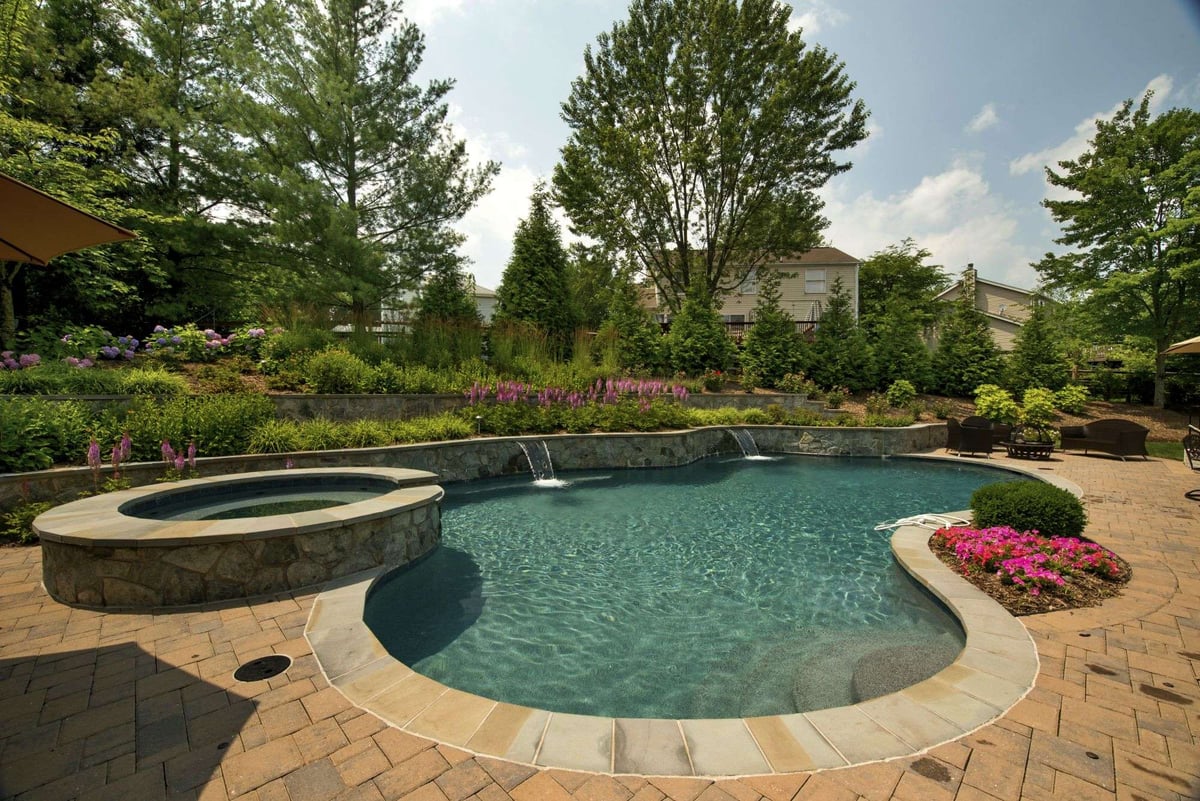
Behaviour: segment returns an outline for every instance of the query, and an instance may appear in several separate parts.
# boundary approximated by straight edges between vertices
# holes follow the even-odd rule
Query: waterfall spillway
[[[761,455],[754,439],[750,432],[743,429],[731,429],[727,430],[738,444],[742,452],[745,459],[752,460],[772,460],[776,457],[767,457]]]
[[[541,486],[550,486],[559,487],[566,486],[568,482],[556,478],[547,443],[543,440],[533,443],[518,442],[528,461],[536,483]]]

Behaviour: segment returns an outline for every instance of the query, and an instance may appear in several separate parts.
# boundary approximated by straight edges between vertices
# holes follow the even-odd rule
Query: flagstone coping
[[[1037,650],[1025,627],[994,600],[950,570],[928,548],[929,529],[910,525],[896,529],[890,545],[903,568],[948,607],[966,631],[966,646],[955,661],[933,677],[901,691],[849,706],[784,715],[710,720],[623,719],[558,713],[495,701],[450,688],[420,674],[389,655],[363,621],[364,605],[373,585],[390,571],[378,567],[331,583],[314,601],[305,633],[325,676],[349,701],[395,727],[473,753],[537,766],[615,774],[723,777],[837,768],[922,752],[973,731],[999,718],[1031,690],[1038,671]],[[1055,478],[1051,482],[1079,493],[1079,487]],[[1044,479],[1031,469],[1016,469]]]

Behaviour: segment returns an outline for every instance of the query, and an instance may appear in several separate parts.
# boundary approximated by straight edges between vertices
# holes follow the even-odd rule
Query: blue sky
[[[1153,87],[1155,108],[1200,107],[1200,0],[955,0],[795,0],[792,19],[809,41],[825,46],[839,57],[870,112],[870,137],[847,155],[855,167],[832,180],[822,192],[831,226],[823,234],[831,244],[862,259],[909,236],[933,253],[931,260],[956,273],[971,261],[985,278],[1032,287],[1038,278],[1028,264],[1054,248],[1059,230],[1039,203],[1049,192],[1042,167],[1081,154],[1094,131],[1094,121]],[[573,79],[581,73],[585,46],[627,14],[628,0],[405,0],[404,11],[427,35],[422,78],[452,78],[457,82],[449,97],[453,124],[476,159],[494,158],[503,164],[493,192],[459,226],[468,239],[463,249],[480,284],[495,288],[511,252],[511,238],[536,180],[549,178],[569,132],[558,116]]]

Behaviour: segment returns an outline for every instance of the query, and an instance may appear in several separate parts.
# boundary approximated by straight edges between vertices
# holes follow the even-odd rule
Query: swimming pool
[[[449,487],[443,513],[443,545],[422,562],[396,572],[371,592],[364,620],[393,656],[438,682],[484,697],[560,712],[644,718],[727,718],[821,709],[864,700],[855,694],[854,672],[874,655],[914,645],[939,669],[952,661],[964,643],[962,631],[953,618],[894,565],[886,534],[873,530],[876,523],[919,512],[965,508],[974,488],[1006,476],[985,468],[919,461],[790,457],[772,462],[710,459],[681,468],[568,474],[568,488],[536,489],[526,480],[488,480]]]

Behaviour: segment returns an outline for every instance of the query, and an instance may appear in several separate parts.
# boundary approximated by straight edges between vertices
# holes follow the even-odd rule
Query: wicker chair
[[[1124,461],[1127,456],[1141,456],[1145,459],[1149,457],[1144,443],[1150,430],[1135,422],[1123,419],[1105,419],[1090,422],[1082,426],[1064,426],[1060,428],[1061,450],[1082,449],[1086,455],[1091,450],[1099,451],[1119,456]]]
[[[981,453],[989,457],[993,446],[993,422],[984,417],[971,416],[963,420],[960,425],[956,420],[952,427],[948,419],[948,433],[947,450],[953,450],[960,456],[964,453],[976,454]]]
[[[1189,425],[1187,434],[1183,439],[1185,459],[1190,469],[1200,473],[1200,428]],[[1194,500],[1200,501],[1200,488],[1185,492],[1185,497]]]

